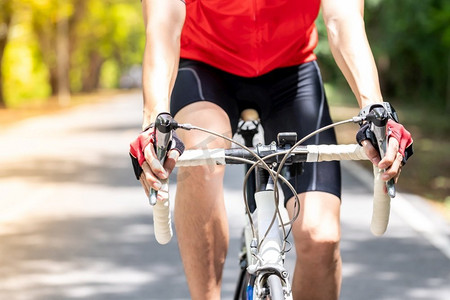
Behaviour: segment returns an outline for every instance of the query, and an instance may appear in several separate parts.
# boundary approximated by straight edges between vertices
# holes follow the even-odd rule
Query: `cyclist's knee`
[[[335,196],[327,193],[319,192],[305,193],[300,195],[301,207],[302,208],[300,216],[293,226],[293,233],[298,256],[314,260],[321,260],[325,258],[332,258],[339,255],[340,229],[340,222],[339,218],[340,212],[340,200]],[[293,202],[289,201],[288,208],[292,212],[292,208]]]
[[[201,101],[189,105],[180,110],[175,117],[179,123],[190,123],[199,127],[208,129],[231,138],[231,128],[228,116],[220,107],[212,103],[205,101]],[[204,189],[214,188],[221,184],[225,170],[224,166],[210,165],[200,166],[184,168],[179,168],[178,173],[178,178],[177,185],[181,184],[188,188],[198,189],[200,185]],[[187,150],[198,149],[230,148],[230,143],[222,138],[214,136],[210,134],[195,130],[188,131],[178,130],[179,136],[183,141]]]
[[[311,232],[304,232],[301,237],[299,243],[299,249],[302,254],[312,254],[333,253],[339,246],[340,237],[338,233],[334,231],[324,230],[323,231],[315,229]]]
[[[188,123],[203,128],[208,129],[231,138],[231,127],[229,118],[223,109],[213,103],[205,101],[196,102],[186,106],[175,115],[175,119],[180,123]],[[225,148],[229,147],[230,143],[219,137],[214,136],[208,133],[194,130],[188,131],[178,130],[179,135],[185,144],[187,149],[202,149]]]
[[[297,256],[299,260],[307,261],[318,266],[323,265],[328,266],[338,261],[340,257],[339,245],[340,241],[340,235],[339,228],[327,228],[324,226],[316,226],[316,227],[303,230],[295,236],[296,241]]]
[[[305,257],[310,260],[318,260],[324,262],[328,259],[334,259],[339,256],[340,230],[339,223],[332,220],[310,220],[304,219],[302,225],[296,230],[295,235],[296,247],[298,255]]]

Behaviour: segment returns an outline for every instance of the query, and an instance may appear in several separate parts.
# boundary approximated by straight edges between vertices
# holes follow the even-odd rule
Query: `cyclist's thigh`
[[[235,101],[230,95],[229,88],[224,78],[228,75],[224,72],[201,62],[197,61],[182,59],[180,65],[177,77],[171,97],[170,110],[172,114],[178,122],[184,122],[212,130],[231,137],[231,128],[237,124],[238,116],[238,109]],[[190,132],[187,134],[181,133],[187,139],[183,139],[187,144],[188,148],[212,148],[212,140],[218,140],[210,135]],[[221,142],[213,142],[220,144],[215,146],[220,147]]]
[[[271,111],[270,117],[263,121],[266,141],[275,140],[278,132],[283,131],[295,131],[300,139],[315,130],[331,123],[331,119],[325,94],[323,89],[321,77],[316,62],[312,62],[301,65],[297,68],[286,68],[285,80],[280,80],[273,89],[274,96],[274,105]],[[335,162],[327,162],[323,163],[306,163],[303,172],[290,180],[295,187],[298,193],[310,191],[320,191],[330,193],[340,198],[341,188],[340,170],[339,163]],[[328,130],[306,141],[306,144],[332,144],[336,143],[336,139],[334,130]],[[288,188],[282,187],[287,200],[293,195]]]
[[[176,121],[180,123],[188,123],[200,127],[208,129],[231,138],[231,131],[230,116],[237,115],[237,110],[233,105],[228,96],[226,86],[222,79],[223,72],[197,61],[187,60],[181,60],[178,74],[171,97],[170,110]],[[230,143],[225,140],[217,137],[210,134],[195,130],[186,131],[177,129],[177,133],[184,143],[187,149],[228,148]],[[180,168],[177,175],[187,177],[181,182],[191,184],[198,182],[196,181],[204,182],[204,180],[219,179],[223,176],[224,168],[216,166],[204,166],[200,167]],[[186,176],[186,172],[191,175]]]
[[[175,114],[175,119],[180,123],[188,123],[200,127],[205,128],[224,135],[231,138],[231,130],[229,118],[225,111],[216,104],[206,101],[192,103],[185,106]],[[187,149],[223,148],[229,148],[229,142],[221,138],[216,137],[210,134],[194,130],[187,131],[183,130],[178,130],[177,133],[184,143]]]

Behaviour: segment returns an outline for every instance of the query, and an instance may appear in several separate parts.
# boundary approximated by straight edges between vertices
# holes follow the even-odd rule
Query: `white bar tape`
[[[373,166],[374,174],[374,191],[373,208],[371,224],[370,228],[372,233],[376,236],[380,236],[384,234],[387,228],[389,222],[390,210],[390,203],[391,199],[384,191],[385,182],[381,178],[383,171],[379,169],[375,166]]]
[[[206,165],[225,165],[225,153],[224,149],[198,149],[194,150],[186,150],[179,158],[176,164],[177,167],[193,166]]]
[[[307,162],[334,161],[332,160],[368,160],[363,147],[356,144],[350,144],[348,145],[308,145],[307,148],[308,151]]]
[[[155,237],[158,243],[163,245],[168,243],[171,239],[173,235],[171,219],[171,216],[168,193],[168,186],[166,182],[158,193],[160,198],[162,195],[164,199],[163,201],[157,200],[156,204],[153,207],[153,220]]]

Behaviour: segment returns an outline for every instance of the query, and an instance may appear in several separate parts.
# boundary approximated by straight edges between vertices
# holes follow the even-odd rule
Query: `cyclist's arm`
[[[185,18],[185,4],[180,0],[142,0],[142,6],[146,36],[145,50],[143,60],[143,88],[144,104],[142,129],[147,128],[155,119],[160,112],[168,111],[169,98],[173,87],[178,69],[180,46],[180,37]],[[136,175],[148,195],[151,187],[159,191],[161,184],[160,179],[167,179],[174,166],[180,152],[172,149],[168,154],[163,167],[157,158],[153,147],[149,147],[152,142],[151,131],[147,130],[139,135],[137,139],[129,146]]]
[[[155,120],[157,114],[163,111],[167,111],[170,96],[175,80],[178,68],[180,48],[180,37],[185,18],[185,4],[180,0],[142,0],[142,5],[146,36],[145,50],[143,60],[143,85],[144,109],[143,128],[147,127],[149,124]]]
[[[334,57],[357,99],[361,108],[371,104],[383,101],[379,83],[378,74],[373,55],[369,45],[365,30],[364,21],[364,0],[322,0],[322,11],[328,34],[329,44]],[[388,180],[399,176],[401,169],[402,155],[398,153],[399,147],[399,142],[394,139],[389,139],[388,148],[385,156],[381,161],[377,152],[368,140],[363,141],[363,145],[370,160],[380,168],[388,170],[382,176],[382,180]]]
[[[344,75],[357,99],[361,108],[376,102],[382,102],[382,97],[379,84],[378,74],[372,53],[366,35],[363,17],[364,17],[364,0],[322,0],[322,14],[327,28],[329,45],[335,60]]]

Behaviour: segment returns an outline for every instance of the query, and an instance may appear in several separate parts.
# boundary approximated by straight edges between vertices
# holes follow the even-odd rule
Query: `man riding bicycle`
[[[350,86],[361,108],[383,101],[374,60],[366,37],[363,18],[364,0],[229,0],[141,0],[146,29],[146,44],[143,63],[144,129],[148,129],[158,113],[169,110],[179,123],[188,123],[224,134],[230,137],[235,133],[240,112],[248,107],[258,110],[266,141],[275,141],[277,132],[294,131],[301,137],[331,122],[321,77],[313,50],[317,44],[318,36],[314,23],[321,7],[328,33],[329,43],[334,57]],[[291,178],[301,201],[301,213],[292,228],[297,257],[292,287],[294,299],[338,299],[341,284],[340,229],[340,208],[341,184],[339,163],[335,162],[305,164],[303,172]],[[175,223],[181,255],[192,299],[220,299],[221,277],[228,244],[228,227],[223,195],[224,167],[218,166],[212,169],[208,167],[180,168],[178,175],[175,211]],[[150,134],[152,130],[145,130],[131,146],[131,155],[139,158],[143,172],[137,174],[147,194],[150,188],[161,189],[161,180],[168,178],[182,149],[170,150],[163,167],[156,158]],[[409,133],[399,123],[391,122],[392,137],[389,141],[386,156],[382,159],[363,133],[359,139],[372,163],[385,170],[382,180],[397,179],[406,157],[405,151],[412,143]],[[213,139],[204,133],[178,131],[179,136],[187,149],[230,147],[222,139]],[[329,129],[306,143],[332,144],[336,142],[334,131]],[[293,196],[289,189],[284,188],[287,210],[293,214]]]

